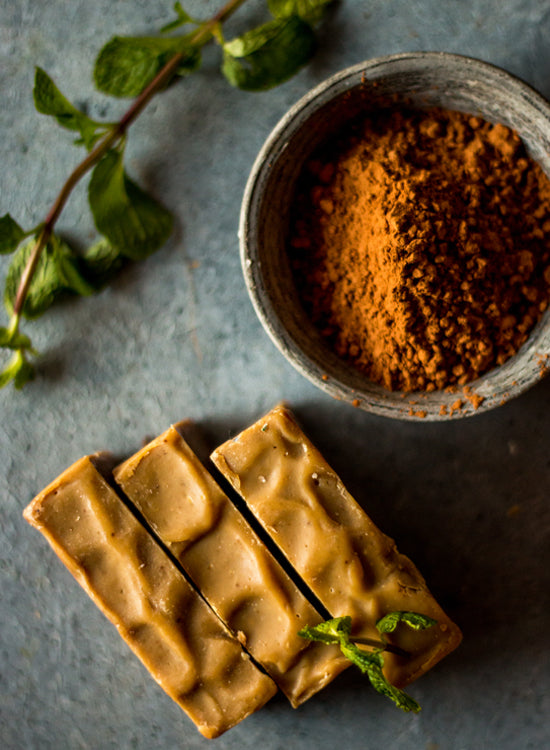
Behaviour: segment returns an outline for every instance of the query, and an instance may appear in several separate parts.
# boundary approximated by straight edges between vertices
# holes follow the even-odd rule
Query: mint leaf
[[[341,647],[342,653],[369,678],[370,683],[377,692],[389,698],[401,709],[406,712],[419,712],[421,709],[418,703],[409,695],[389,683],[383,673],[384,660],[381,651],[366,652],[354,644],[349,642],[342,642]]]
[[[128,178],[124,171],[122,153],[111,149],[93,170],[88,189],[89,202],[97,229],[124,256],[133,260],[143,259],[155,251],[165,243],[171,233],[172,225],[172,215],[163,207]]]
[[[367,675],[372,686],[377,692],[391,699],[399,708],[405,712],[411,712],[418,713],[421,709],[420,705],[410,696],[406,692],[391,685],[385,677],[382,670],[383,666],[383,660],[378,663],[372,660],[361,669]]]
[[[398,611],[389,613],[376,622],[376,627],[380,633],[386,633],[393,632],[399,623],[403,623],[416,630],[421,630],[429,628],[435,625],[437,621],[425,615],[413,612],[401,611]]]
[[[60,278],[64,286],[64,288],[81,296],[89,296],[96,292],[95,287],[89,283],[83,275],[80,266],[81,265],[79,257],[74,255],[66,243],[63,243],[63,246],[59,248],[56,254],[56,261]]]
[[[54,301],[63,288],[56,266],[54,258],[55,254],[49,242],[44,249],[37,265],[24,305],[22,313],[26,317],[31,319],[40,316]],[[21,277],[36,242],[36,238],[32,238],[21,246],[15,254],[9,267],[5,283],[4,302],[8,313],[12,314],[15,301]]]
[[[321,20],[327,7],[333,0],[268,0],[268,6],[271,13],[275,18],[284,18],[293,15],[297,15],[303,20],[311,24],[315,24]]]
[[[94,69],[94,81],[99,90],[109,95],[122,98],[138,96],[167,62],[177,53],[185,53],[176,74],[182,76],[199,69],[201,61],[200,52],[189,44],[187,36],[169,38],[161,37],[115,37],[102,48],[96,61]]]
[[[9,382],[13,382],[16,389],[20,389],[29,381],[35,377],[35,371],[33,366],[27,360],[22,350],[15,351],[5,367],[0,373],[0,388],[5,387]]]
[[[35,354],[29,337],[17,331],[13,331],[5,327],[0,327],[0,347],[15,350],[19,349],[32,351],[30,352]]]
[[[41,254],[26,297],[22,313],[28,320],[39,317],[65,292],[72,291],[82,295],[91,294],[96,290],[86,282],[79,270],[79,260],[67,243],[54,235],[50,239]],[[37,240],[33,238],[22,245],[14,255],[7,274],[4,298],[6,309],[12,314],[21,276]]]
[[[305,626],[297,634],[310,640],[319,641],[329,645],[338,644],[344,656],[368,676],[369,680],[376,691],[390,698],[398,707],[407,712],[417,712],[421,710],[417,702],[403,691],[390,684],[383,672],[384,658],[382,654],[385,644],[381,642],[380,648],[370,651],[366,651],[358,647],[351,639],[352,622],[351,617],[338,617],[326,621],[315,626]],[[383,621],[387,620],[387,626],[394,629],[399,621],[410,621],[416,623],[411,627],[416,627],[419,622],[426,623],[431,620],[425,616],[407,612],[394,612],[379,621],[386,627]],[[428,623],[422,627],[431,627]],[[383,632],[392,632],[385,629]],[[394,619],[393,615],[399,616]]]
[[[311,59],[315,49],[315,37],[312,27],[297,15],[275,19],[225,43],[223,49],[224,54],[222,68],[223,74],[232,85],[245,90],[254,91],[269,89],[283,82],[291,77]]]
[[[329,644],[341,643],[343,636],[348,636],[351,631],[351,617],[340,617],[325,621],[315,626],[306,626],[298,632],[298,635],[304,638]]]
[[[199,23],[192,18],[183,8],[180,2],[176,2],[173,9],[177,16],[177,18],[171,22],[162,27],[160,30],[163,33],[171,31],[184,25],[190,23]]]
[[[81,263],[82,271],[87,281],[97,290],[101,289],[104,285],[110,281],[123,265],[124,260],[119,249],[112,245],[110,241],[105,238],[102,238],[89,248],[81,259]]]
[[[69,129],[74,130],[79,130],[79,123],[78,121],[83,114],[73,106],[65,96],[61,93],[47,73],[41,67],[36,67],[33,94],[34,103],[38,112],[55,117],[61,125]]]
[[[25,236],[24,231],[7,212],[3,217],[0,217],[0,254],[9,254],[15,250]]]
[[[367,673],[373,665],[382,668],[383,666],[383,658],[379,650],[369,651],[365,651],[361,649],[356,645],[347,640],[343,640],[341,643],[341,649],[343,654],[364,673]]]
[[[41,67],[36,67],[33,94],[35,106],[38,112],[54,117],[63,128],[80,132],[81,138],[75,142],[79,145],[83,144],[90,150],[94,144],[108,128],[103,124],[95,121],[79,110],[61,93],[47,73]]]

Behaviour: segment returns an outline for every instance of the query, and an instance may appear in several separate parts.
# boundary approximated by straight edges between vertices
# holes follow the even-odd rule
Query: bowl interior
[[[435,420],[468,415],[494,407],[519,394],[539,379],[546,372],[545,361],[550,349],[550,312],[546,313],[515,357],[469,384],[468,388],[451,392],[411,393],[391,392],[372,382],[337,356],[312,324],[301,306],[286,251],[292,200],[296,182],[304,164],[316,148],[358,113],[377,109],[391,100],[401,100],[417,107],[442,107],[469,113],[509,126],[518,132],[530,154],[550,177],[550,105],[528,86],[499,68],[468,58],[442,53],[416,53],[373,60],[334,76],[295,105],[274,130],[258,157],[249,179],[241,217],[241,250],[245,277],[252,301],[265,329],[288,360],[311,381],[334,396],[381,415],[401,418]]]

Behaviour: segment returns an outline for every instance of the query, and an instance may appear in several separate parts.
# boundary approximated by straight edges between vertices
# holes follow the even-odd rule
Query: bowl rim
[[[441,51],[401,52],[372,58],[348,67],[330,76],[307,92],[287,110],[268,135],[254,161],[244,190],[239,221],[240,260],[247,291],[255,311],[264,329],[275,345],[291,365],[317,387],[339,400],[345,401],[370,413],[404,420],[426,422],[441,421],[480,414],[496,407],[525,392],[546,374],[547,368],[539,362],[538,367],[531,367],[530,376],[521,382],[512,384],[504,399],[497,401],[485,395],[487,383],[497,370],[504,373],[518,360],[550,314],[550,307],[535,327],[520,350],[503,365],[493,369],[471,383],[455,389],[448,403],[472,389],[483,399],[479,405],[467,396],[460,408],[426,414],[423,406],[431,394],[424,392],[391,392],[372,382],[369,395],[326,376],[322,368],[299,347],[283,325],[277,312],[262,292],[261,277],[261,261],[257,260],[253,240],[256,224],[256,212],[265,181],[273,163],[286,148],[291,138],[317,110],[342,94],[376,78],[380,68],[387,73],[392,66],[396,73],[401,66],[408,71],[452,64],[462,73],[470,72],[472,85],[481,77],[507,85],[511,98],[522,103],[547,120],[550,134],[550,103],[532,86],[516,75],[499,66],[471,56]],[[550,354],[550,338],[547,346],[539,358]]]

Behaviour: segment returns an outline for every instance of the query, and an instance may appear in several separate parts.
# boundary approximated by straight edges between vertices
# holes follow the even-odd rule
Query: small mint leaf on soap
[[[362,649],[351,640],[352,620],[350,616],[334,618],[323,622],[315,626],[307,626],[301,629],[298,634],[303,637],[330,645],[338,644],[344,656],[367,675],[371,684],[376,691],[388,697],[401,709],[406,712],[417,712],[421,710],[419,704],[411,697],[403,691],[392,685],[383,674],[385,643],[380,642],[379,647],[369,651]],[[392,632],[399,622],[404,622],[416,629],[424,629],[436,623],[432,619],[426,616],[411,612],[393,612],[380,619],[376,625],[381,632]]]
[[[396,706],[405,712],[419,713],[421,709],[420,705],[410,696],[406,692],[391,685],[382,672],[383,660],[379,663],[372,661],[366,664],[362,670],[367,676],[373,688],[380,694],[384,695],[392,700]]]
[[[171,233],[173,220],[171,213],[128,178],[124,170],[122,153],[117,150],[110,150],[96,166],[93,171],[88,188],[89,202],[97,229],[124,256],[133,260],[143,259],[161,247],[166,241]]]
[[[361,649],[353,643],[348,642],[341,644],[342,653],[369,678],[370,683],[377,692],[388,697],[401,709],[406,712],[419,712],[421,709],[418,703],[411,697],[403,691],[391,685],[384,675],[383,672],[384,659],[380,650],[368,652]]]
[[[18,246],[25,236],[25,234],[23,230],[11,216],[8,212],[5,216],[0,217],[0,254],[8,254],[13,252]]]
[[[367,673],[370,668],[374,665],[382,668],[384,662],[381,653],[381,649],[370,651],[363,650],[353,643],[348,640],[341,643],[341,649],[344,655],[364,673]]]
[[[315,50],[315,37],[312,27],[297,15],[274,19],[223,44],[223,56],[222,73],[233,86],[250,91],[267,90],[287,80],[309,61]]]
[[[423,630],[432,627],[438,622],[430,617],[419,613],[403,611],[397,611],[389,613],[377,621],[376,626],[380,633],[389,633],[394,631],[399,623],[403,623],[415,630]]]
[[[351,630],[351,617],[340,617],[322,622],[315,626],[307,626],[301,629],[298,633],[299,636],[312,640],[322,642],[326,644],[340,644],[343,637],[347,639]]]

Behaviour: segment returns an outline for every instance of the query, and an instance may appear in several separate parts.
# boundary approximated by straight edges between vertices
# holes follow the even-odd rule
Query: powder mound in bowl
[[[470,382],[515,354],[547,307],[550,293],[550,183],[540,167],[528,156],[518,134],[506,127],[469,115],[443,109],[413,110],[389,108],[354,120],[310,159],[298,181],[288,251],[299,295],[306,312],[337,353],[372,380],[391,390],[433,391]]]

